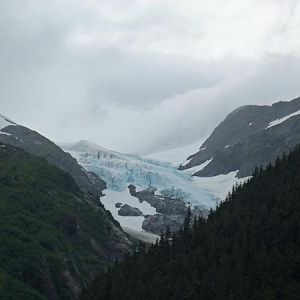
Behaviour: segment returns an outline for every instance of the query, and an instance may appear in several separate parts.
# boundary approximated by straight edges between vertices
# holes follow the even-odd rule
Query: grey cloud
[[[224,76],[223,71],[218,65],[200,61],[185,56],[154,53],[135,53],[126,49],[122,49],[122,45],[117,46],[88,48],[80,47],[74,49],[65,42],[69,32],[69,28],[65,23],[51,22],[43,14],[32,19],[28,17],[20,17],[15,14],[7,13],[3,8],[0,26],[0,62],[2,67],[0,71],[1,83],[1,98],[12,103],[20,99],[18,92],[22,89],[22,102],[27,103],[42,101],[47,102],[56,98],[57,102],[68,102],[72,105],[72,95],[62,99],[70,90],[71,85],[81,93],[86,106],[101,106],[103,102],[114,103],[119,105],[140,108],[150,107],[154,104],[165,99],[192,89],[211,86],[217,82]],[[208,68],[213,69],[212,73],[208,72]],[[65,84],[60,84],[61,79]]]
[[[101,145],[121,151],[146,153],[159,151],[203,139],[228,113],[239,105],[253,103],[269,103],[279,100],[287,100],[300,95],[299,83],[300,57],[295,55],[264,55],[260,58],[247,59],[233,56],[213,60],[197,55],[188,55],[187,53],[160,51],[131,47],[136,40],[142,40],[148,28],[163,26],[167,28],[163,33],[173,34],[173,40],[184,43],[185,28],[180,28],[180,35],[176,35],[177,26],[181,21],[174,12],[168,18],[151,12],[116,21],[103,13],[100,17],[87,4],[83,5],[81,1],[56,1],[53,8],[33,10],[39,1],[11,1],[5,0],[1,4],[0,19],[0,112],[20,123],[39,131],[55,140],[66,141],[81,139],[89,139]],[[78,31],[87,34],[94,30],[103,37],[100,44],[73,44],[71,37]],[[106,42],[105,38],[120,32],[120,36],[126,30],[134,34]],[[153,23],[151,27],[151,19],[154,15]],[[151,38],[156,38],[151,31]],[[131,5],[137,5],[132,0]],[[65,15],[63,9],[67,9]]]
[[[230,77],[229,81],[224,81],[217,86],[207,89],[200,89],[194,92],[190,95],[183,95],[179,101],[186,101],[186,108],[172,117],[166,113],[166,121],[172,126],[166,126],[165,130],[155,134],[149,142],[141,145],[139,151],[143,153],[155,152],[172,148],[202,140],[209,135],[216,126],[234,109],[242,105],[254,104],[263,105],[271,104],[278,101],[288,101],[300,96],[299,78],[300,66],[300,57],[288,55],[288,56],[277,55],[270,57],[262,62],[248,65],[248,72],[242,72]],[[179,105],[177,100],[173,105]]]
[[[190,90],[200,88],[213,86],[221,80],[224,75],[224,71],[219,69],[218,65],[190,59],[186,57],[148,54],[134,54],[128,51],[122,51],[110,48],[100,52],[89,61],[87,73],[92,83],[91,90],[89,96],[96,101],[101,100],[118,103],[120,105],[129,105],[133,107],[150,107],[158,102],[171,97],[177,94],[183,94]],[[206,72],[210,69],[212,73]]]

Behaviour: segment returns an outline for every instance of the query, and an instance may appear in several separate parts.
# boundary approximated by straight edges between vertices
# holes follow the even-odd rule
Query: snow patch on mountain
[[[14,126],[17,124],[15,123],[9,119],[4,116],[5,115],[0,114],[0,134],[3,134],[10,135],[10,134],[3,131],[2,131],[5,127],[10,126]]]
[[[187,160],[185,163],[181,164],[182,167],[184,167],[189,164],[192,158],[188,159]]]
[[[300,110],[297,111],[286,116],[275,120],[269,123],[267,127],[265,128],[267,129],[280,124],[284,122],[290,118],[292,117],[300,114]]]
[[[2,131],[2,129],[0,129],[0,134],[5,135],[11,136],[11,134],[6,132]]]
[[[110,211],[115,219],[120,223],[122,227],[127,227],[136,230],[142,231],[142,223],[144,220],[144,216],[122,216],[118,215],[119,208],[116,208],[115,205],[117,203],[127,204],[131,206],[131,207],[135,207],[142,211],[144,215],[150,214],[153,215],[156,213],[156,209],[146,202],[140,203],[138,199],[130,195],[128,189],[121,192],[111,191],[107,190],[105,193],[105,197],[102,197],[101,200],[106,209]]]
[[[150,243],[154,243],[158,237],[157,235],[147,232],[142,229],[142,224],[144,220],[144,216],[122,216],[118,215],[118,208],[115,207],[116,203],[128,204],[133,207],[136,207],[142,211],[144,215],[148,214],[152,215],[156,213],[156,210],[146,202],[140,203],[138,199],[130,195],[128,189],[121,192],[111,191],[107,190],[105,193],[105,197],[101,197],[101,201],[105,208],[110,211],[113,217],[119,222],[122,227],[124,231],[137,238],[146,242]]]
[[[182,172],[186,172],[185,173],[193,175],[198,172],[202,170],[209,164],[212,162],[213,158],[210,159],[201,164],[182,171]]]
[[[223,201],[226,197],[229,191],[231,191],[231,190],[235,183],[243,182],[243,181],[247,180],[247,178],[243,178],[239,179],[236,177],[238,172],[239,171],[234,171],[229,173],[211,177],[193,177],[194,183],[197,186],[205,191],[210,192],[208,193],[213,193],[216,198],[219,201]]]

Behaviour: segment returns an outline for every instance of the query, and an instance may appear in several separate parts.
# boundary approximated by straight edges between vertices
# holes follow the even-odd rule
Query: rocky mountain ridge
[[[204,177],[217,176],[215,175],[226,174],[233,171],[238,171],[237,177],[241,178],[246,177],[251,175],[255,166],[266,165],[269,161],[273,162],[277,157],[294,148],[300,141],[300,97],[288,102],[277,102],[270,106],[247,105],[238,108],[228,115],[215,129],[209,137],[201,146],[198,152],[189,156],[186,163],[180,165],[179,170],[185,170],[192,169],[195,176]],[[203,163],[207,163],[202,169]]]
[[[102,196],[102,192],[106,187],[106,183],[93,172],[89,172],[82,168],[70,154],[65,152],[53,142],[48,139],[37,132],[26,127],[19,125],[2,115],[0,115],[0,142],[6,143],[22,149],[35,156],[43,157],[50,163],[71,174],[79,186],[83,189],[98,197]]]

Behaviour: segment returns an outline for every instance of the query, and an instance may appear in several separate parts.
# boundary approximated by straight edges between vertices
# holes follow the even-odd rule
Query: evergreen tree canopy
[[[120,241],[113,239],[121,230],[117,231],[112,216],[105,211],[98,198],[91,196],[80,190],[73,178],[67,173],[48,163],[45,159],[34,157],[20,149],[0,143],[0,299],[24,300],[59,299],[73,299],[77,297],[82,286],[86,286],[94,278],[94,274],[107,269],[107,265],[114,263],[113,243],[116,243],[115,249],[120,252]]]
[[[82,293],[83,300],[155,299],[223,299],[300,299],[300,162],[300,147],[297,147],[294,151],[280,159],[273,166],[269,164],[264,171],[260,167],[253,172],[253,177],[242,184],[234,186],[224,202],[219,205],[216,210],[211,212],[207,220],[200,218],[194,221],[188,230],[186,223],[184,229],[171,237],[168,232],[161,235],[159,243],[150,247],[147,251],[141,251],[117,264],[105,274],[99,275],[91,286]]]

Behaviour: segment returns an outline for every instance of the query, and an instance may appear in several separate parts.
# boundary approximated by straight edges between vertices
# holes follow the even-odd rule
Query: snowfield
[[[212,162],[213,158],[210,159],[201,164],[190,168],[182,171],[183,172],[184,172],[188,174],[193,175],[198,172],[202,170],[208,165]]]
[[[269,123],[269,125],[265,128],[267,129],[280,124],[284,122],[290,118],[297,115],[300,115],[300,110],[297,111],[286,116],[279,119],[273,121]]]
[[[109,191],[109,190],[105,192],[105,196],[101,198],[101,202],[102,202],[106,209],[110,211],[115,219],[122,225],[120,226],[140,231],[142,231],[142,223],[145,217],[141,216],[134,216],[136,217],[128,216],[119,216],[118,211],[119,209],[115,207],[116,202],[117,203],[127,204],[133,207],[137,207],[142,211],[144,215],[149,214],[155,214],[156,212],[155,208],[151,207],[147,202],[140,203],[138,199],[130,195],[128,190],[121,192]]]
[[[156,213],[156,210],[146,202],[140,203],[138,199],[130,195],[128,190],[125,190],[122,192],[111,191],[107,190],[104,197],[101,198],[101,201],[107,210],[109,210],[114,218],[114,219],[118,221],[122,227],[124,231],[136,238],[150,243],[154,243],[159,236],[145,231],[142,228],[142,224],[144,220],[144,216],[122,216],[118,215],[118,208],[115,207],[115,204],[118,203],[127,204],[133,207],[136,207],[142,211],[144,215],[150,214],[152,215]]]

